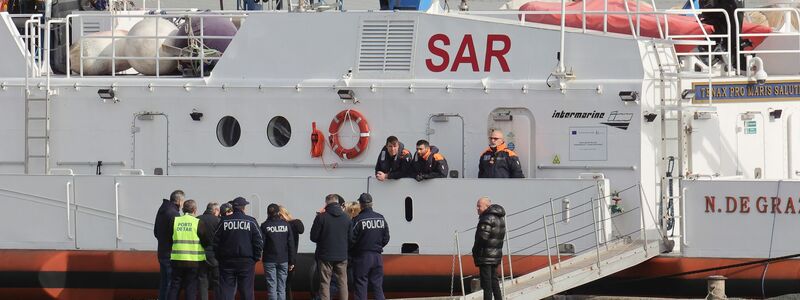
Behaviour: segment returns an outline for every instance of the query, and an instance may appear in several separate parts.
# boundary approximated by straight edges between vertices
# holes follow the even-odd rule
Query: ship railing
[[[507,284],[514,281],[515,276],[514,269],[524,269],[531,272],[547,268],[551,287],[557,279],[556,273],[567,260],[594,251],[596,259],[594,264],[599,272],[602,268],[601,257],[602,251],[617,243],[629,243],[634,240],[641,240],[645,254],[654,249],[648,249],[648,241],[662,240],[660,228],[658,236],[648,236],[646,222],[648,211],[651,224],[658,224],[652,208],[647,200],[640,184],[635,184],[612,193],[602,192],[592,196],[584,202],[570,207],[570,201],[576,194],[598,187],[593,185],[556,197],[551,197],[546,201],[518,211],[508,213],[504,218],[506,227],[504,247],[504,255],[499,265],[502,288]],[[462,243],[471,244],[476,227],[454,231],[454,254],[451,278],[450,296],[455,296],[456,281],[458,277],[462,297],[467,295],[465,280],[480,278],[478,273],[468,274],[464,273],[463,256],[472,256],[470,251],[462,252]],[[641,223],[638,229],[623,232],[618,224],[621,217],[637,213]],[[638,197],[638,206],[625,210],[620,206],[609,205],[609,201],[618,197],[627,198]],[[550,212],[540,215],[532,215],[543,209]],[[539,264],[540,258],[546,255],[546,262]],[[555,207],[562,204],[562,210],[558,211]],[[583,215],[590,214],[591,218]]]
[[[172,72],[163,75],[160,69],[162,63],[176,61],[180,64],[196,68],[194,77],[208,76],[209,66],[219,61],[222,57],[222,53],[210,51],[206,43],[215,40],[233,40],[236,35],[228,36],[206,35],[204,25],[206,18],[229,18],[244,21],[249,13],[235,12],[216,12],[212,14],[197,12],[182,13],[142,14],[84,15],[80,14],[69,15],[63,19],[54,19],[46,22],[46,27],[50,28],[54,24],[61,24],[66,27],[64,49],[68,53],[72,43],[78,43],[80,58],[78,62],[73,62],[68,54],[65,59],[66,69],[65,75],[68,79],[72,76],[74,64],[79,64],[75,75],[82,77],[89,76],[85,74],[85,63],[90,60],[111,62],[111,74],[99,76],[113,76],[124,75],[121,70],[117,70],[116,65],[122,60],[130,61],[135,60],[152,62],[155,66],[155,77],[169,76],[184,77],[188,75]],[[187,25],[187,35],[180,36],[167,34],[143,35],[138,36],[118,35],[116,31],[120,29],[119,20],[126,19],[137,21],[149,18],[161,18],[177,22],[181,22],[178,27]],[[147,42],[152,41],[152,55],[146,56],[140,56],[118,55],[121,43],[136,40]],[[92,35],[86,34],[84,18],[111,18],[111,34],[106,36]],[[102,53],[96,55],[88,55],[82,50],[87,41],[94,40],[111,39],[111,52],[108,56]],[[168,44],[184,39],[189,47],[181,49]],[[77,23],[78,37],[74,42],[70,35],[70,27]],[[187,22],[199,22],[199,33],[195,35]],[[51,38],[48,34],[45,38],[45,53],[52,51],[50,42]],[[45,54],[45,65],[50,65],[50,57]],[[159,32],[159,22],[155,22],[155,32]],[[161,55],[166,52],[169,52],[175,56]]]
[[[736,43],[739,47],[739,54],[746,55],[769,54],[798,54],[800,58],[800,29],[791,27],[791,31],[762,33],[742,33],[741,30],[744,20],[742,18],[744,13],[748,13],[757,12],[761,13],[766,12],[784,12],[784,24],[800,24],[800,12],[797,8],[785,7],[775,7],[771,8],[740,8],[736,10],[735,19],[736,27],[739,32]],[[762,50],[755,49],[747,50],[742,46],[742,42],[746,39],[751,37],[778,38],[789,38],[794,37],[798,39],[796,47],[776,49]]]
[[[723,9],[678,9],[656,10],[654,1],[652,3],[653,11],[642,11],[638,4],[635,11],[629,8],[626,0],[625,11],[616,10],[608,11],[608,2],[604,1],[606,10],[587,10],[584,0],[582,10],[551,10],[529,11],[510,10],[490,11],[460,11],[455,14],[487,16],[509,20],[518,19],[520,25],[539,24],[543,23],[527,21],[527,16],[561,14],[561,24],[553,26],[559,26],[562,32],[559,65],[560,71],[565,71],[564,39],[563,32],[599,32],[603,34],[613,34],[618,37],[629,37],[636,40],[665,40],[675,45],[698,46],[690,52],[680,53],[676,52],[678,56],[707,56],[709,62],[718,57],[726,61],[727,69],[730,70],[731,42],[730,28],[732,27],[728,13]],[[678,16],[691,16],[700,32],[695,34],[678,34],[669,26],[669,18]],[[727,33],[714,33],[708,31],[700,19],[700,14],[721,14],[726,22]],[[609,29],[609,16],[627,16],[628,32],[614,32]],[[654,17],[656,22],[658,34],[654,36],[642,36],[642,20],[644,16]],[[603,30],[593,30],[587,27],[587,17],[599,16],[603,17]],[[571,27],[566,24],[566,17],[572,15],[581,15],[581,27]],[[707,71],[710,77],[714,76],[710,66]],[[724,43],[726,47],[715,48],[719,43]]]
[[[42,51],[40,51],[42,43],[42,37],[43,27],[41,21],[44,15],[38,14],[10,14],[9,16],[15,25],[23,24],[22,32],[20,32],[19,36],[26,62],[26,80],[31,77],[35,77],[39,76],[40,64],[42,61]]]

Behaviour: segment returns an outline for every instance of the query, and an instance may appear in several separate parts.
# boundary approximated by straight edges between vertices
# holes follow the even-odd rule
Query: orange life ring
[[[340,112],[335,116],[330,125],[329,130],[329,143],[333,151],[342,159],[352,159],[358,156],[366,150],[368,146],[370,133],[369,126],[365,117],[359,112],[355,110],[349,109]],[[339,133],[343,125],[348,120],[352,121],[358,124],[360,135],[358,142],[353,148],[344,148],[341,144]]]

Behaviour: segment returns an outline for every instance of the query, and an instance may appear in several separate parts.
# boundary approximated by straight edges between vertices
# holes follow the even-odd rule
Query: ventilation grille
[[[99,22],[84,21],[83,24],[83,35],[87,35],[93,33],[99,32],[101,31],[101,27]]]
[[[366,20],[362,23],[360,44],[359,51],[359,58],[358,71],[364,71],[393,72],[407,72],[411,71],[415,25],[415,21],[411,20]]]

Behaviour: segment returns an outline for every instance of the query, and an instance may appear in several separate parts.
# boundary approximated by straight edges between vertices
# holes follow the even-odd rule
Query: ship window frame
[[[270,119],[266,127],[266,132],[267,138],[272,145],[278,148],[281,148],[285,146],[291,141],[292,135],[291,122],[285,117],[280,115],[276,115]],[[279,125],[283,126],[287,130],[280,130]],[[276,136],[277,133],[280,136]]]
[[[240,123],[234,116],[226,115],[219,120],[216,128],[216,132],[217,138],[220,144],[224,147],[229,148],[235,146],[240,141],[242,132]],[[230,131],[230,134],[226,134],[226,131]],[[231,126],[233,128],[225,128]]]

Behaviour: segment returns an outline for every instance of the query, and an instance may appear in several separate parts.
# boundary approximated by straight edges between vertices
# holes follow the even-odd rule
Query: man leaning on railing
[[[476,206],[479,217],[479,221],[476,229],[474,245],[472,249],[473,261],[480,271],[480,285],[483,290],[484,300],[498,299],[503,299],[497,274],[497,268],[501,261],[503,256],[502,251],[506,230],[504,218],[505,214],[504,208],[497,204],[492,204],[488,197],[481,197],[477,202]]]

